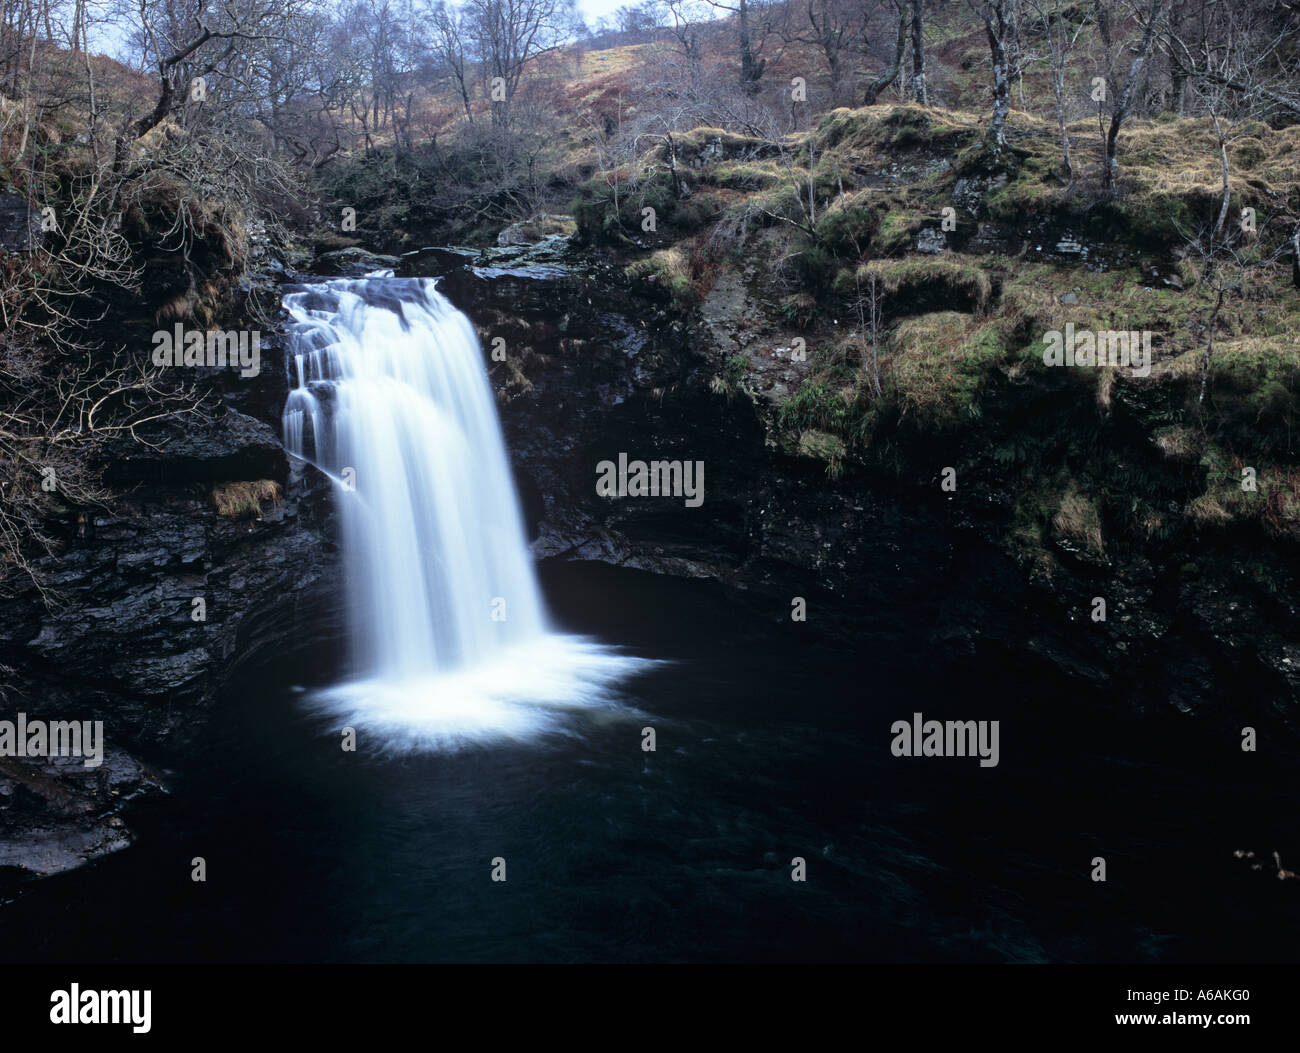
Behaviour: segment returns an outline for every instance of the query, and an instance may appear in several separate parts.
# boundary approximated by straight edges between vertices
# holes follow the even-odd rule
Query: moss
[[[845,445],[839,437],[826,432],[806,428],[799,437],[799,448],[801,453],[827,460],[837,459],[843,456],[845,452]]]
[[[1062,330],[1068,322],[1080,329],[1149,330],[1158,335],[1153,353],[1158,357],[1185,343],[1209,302],[1201,289],[1180,290],[1146,284],[1139,273],[1123,268],[1101,272],[1060,264],[1019,263],[1001,288],[1002,316],[1019,318],[1025,331],[1028,357],[1041,362],[1042,336],[1047,330]],[[1061,302],[1068,293],[1078,302]]]
[[[1157,428],[1152,435],[1152,441],[1163,456],[1172,461],[1186,462],[1199,459],[1201,447],[1200,437],[1196,430],[1185,425],[1175,424]]]
[[[654,252],[648,257],[628,265],[624,270],[624,275],[627,279],[656,286],[678,307],[690,307],[697,298],[690,277],[690,262],[686,253],[681,247],[674,247]]]
[[[924,212],[907,206],[907,194],[885,194],[871,190],[862,190],[835,197],[819,216],[817,230],[818,243],[838,258],[858,262],[861,253],[868,251],[875,257],[898,255],[909,247],[911,241],[927,221]]]
[[[817,138],[822,147],[861,152],[889,149],[900,150],[919,147],[936,147],[953,148],[976,137],[978,132],[964,125],[951,114],[914,105],[878,105],[856,109],[837,109],[825,117],[817,129]]]
[[[1128,245],[1142,253],[1179,244],[1211,217],[1218,208],[1222,179],[1217,145],[1210,122],[1203,118],[1129,122],[1121,133],[1119,145],[1120,188],[1114,196],[1077,184],[1067,190],[1058,175],[1059,159],[1055,143],[1027,118],[1016,115],[1026,125],[1015,138],[1029,146],[1018,154],[1018,163],[1007,170],[1009,182],[985,195],[982,208],[989,219],[1012,225],[1028,220],[1049,221],[1095,239]],[[1297,177],[1295,162],[1286,156],[1288,143],[1285,133],[1243,126],[1244,136],[1230,146],[1234,211],[1246,205],[1264,208],[1268,202],[1259,187],[1243,177],[1247,174],[1284,194],[1295,192]],[[1076,147],[1076,164],[1087,165],[1084,143],[1096,148],[1096,127],[1085,120],[1069,128]],[[977,147],[958,160],[958,170],[979,168],[985,162]]]
[[[752,191],[769,189],[788,182],[785,172],[777,164],[770,162],[744,161],[714,163],[700,174],[701,181],[721,188]]]
[[[1198,188],[1180,193],[1173,193],[1161,190],[1123,195],[1112,206],[1094,210],[1088,230],[1120,242],[1129,243],[1148,251],[1155,246],[1168,246],[1181,243],[1196,226],[1198,216],[1207,214],[1214,203],[1216,197]]]
[[[865,443],[875,417],[872,408],[862,389],[855,380],[827,374],[820,378],[805,381],[794,395],[781,406],[780,421],[783,426],[801,436],[808,431],[824,433],[834,436],[847,446]]]
[[[743,384],[749,361],[744,354],[737,353],[728,357],[725,362],[721,373],[713,377],[710,383],[711,389],[714,393],[724,395],[729,399],[733,398],[743,390]]]
[[[889,357],[887,376],[891,394],[905,414],[912,413],[924,423],[937,428],[956,426],[980,413],[979,394],[993,369],[1006,360],[1006,349],[1000,329],[994,324],[981,324],[972,316],[954,311],[942,311],[909,319],[901,324],[894,335],[893,350]]]
[[[714,154],[720,150],[721,155],[718,160],[746,157],[769,157],[776,152],[774,145],[761,139],[713,127],[701,126],[675,137],[676,148],[680,156],[687,159],[695,158],[702,154]]]
[[[664,244],[698,232],[721,215],[727,202],[713,193],[698,191],[682,195],[671,184],[667,169],[655,169],[634,182],[626,172],[608,173],[580,185],[570,208],[580,240],[592,244],[629,244],[633,241]],[[650,216],[646,209],[653,209],[653,223],[647,227]]]
[[[803,217],[800,194],[787,180],[767,190],[758,192],[748,196],[739,206],[740,210],[747,212],[759,211],[769,216],[777,216],[801,222]],[[765,218],[765,222],[771,221]]]
[[[876,254],[886,256],[897,255],[909,247],[915,237],[925,225],[926,217],[918,212],[903,208],[896,208],[889,211],[880,219],[879,228],[872,247]]]
[[[1300,348],[1282,338],[1249,337],[1218,344],[1212,357],[1209,384],[1209,401],[1216,423],[1218,440],[1234,449],[1275,457],[1279,451],[1295,450],[1300,428]],[[1194,368],[1199,377],[1201,351],[1195,350],[1188,354],[1188,366]]]
[[[812,242],[802,235],[787,260],[799,284],[805,289],[814,294],[824,294],[833,288],[837,272],[835,256],[822,245]]]
[[[1254,524],[1272,536],[1300,540],[1300,472],[1293,466],[1274,463],[1250,462],[1212,443],[1200,461],[1205,471],[1205,491],[1189,502],[1186,511],[1189,517],[1202,528],[1221,528],[1236,524]]]
[[[813,323],[817,314],[817,302],[815,298],[806,292],[799,292],[784,298],[781,302],[778,309],[786,323],[800,329],[808,329]]]
[[[1264,143],[1258,138],[1244,138],[1233,144],[1229,151],[1231,165],[1241,169],[1250,170],[1255,168],[1269,156],[1269,152]]]
[[[863,251],[872,239],[872,232],[878,221],[877,209],[870,204],[861,202],[855,202],[827,210],[819,220],[818,229],[819,242],[830,252],[841,258],[850,257],[856,259],[860,247]]]
[[[319,233],[314,240],[314,250],[317,254],[357,247],[363,247],[361,242],[357,239],[326,230]]]
[[[784,443],[793,451],[827,434],[844,443],[843,462],[858,455],[889,407],[911,423],[942,430],[997,413],[983,426],[1001,465],[1030,474],[1051,500],[1025,513],[1024,538],[1064,537],[1081,552],[1099,551],[1078,495],[1086,495],[1111,547],[1121,538],[1165,539],[1188,525],[1181,511],[1202,495],[1196,515],[1233,508],[1223,495],[1199,494],[1194,474],[1208,443],[1278,473],[1268,515],[1285,524],[1292,508],[1285,481],[1300,427],[1296,412],[1300,388],[1300,308],[1282,266],[1262,265],[1250,273],[1219,315],[1208,399],[1198,404],[1200,351],[1214,300],[1193,257],[1175,260],[1172,250],[1217,210],[1220,190],[1217,152],[1208,122],[1197,118],[1128,122],[1120,145],[1120,192],[1108,196],[1097,186],[1097,127],[1091,118],[1071,125],[1077,169],[1074,187],[1064,188],[1054,124],[1016,111],[1008,126],[1016,157],[993,166],[980,147],[978,116],[904,105],[832,111],[815,130],[786,138],[782,148],[735,136],[711,142],[718,133],[705,129],[681,138],[683,152],[702,151],[687,175],[714,213],[660,222],[659,248],[680,247],[675,261],[643,262],[629,274],[653,281],[683,304],[705,234],[686,241],[681,232],[713,224],[714,242],[731,246],[717,266],[747,266],[769,323],[812,328],[808,345],[821,348],[803,384],[779,410]],[[1075,234],[1102,246],[1089,262],[1050,264],[950,251],[934,257],[910,252],[917,235],[952,198],[953,182],[965,172],[963,157],[984,177],[1008,177],[982,198],[988,216],[1020,231]],[[1277,214],[1280,201],[1300,205],[1300,130],[1242,127],[1233,149],[1233,210],[1253,203],[1262,217]],[[1042,335],[1070,323],[1081,329],[1153,332],[1154,369],[1148,378],[1110,370],[1043,370]],[[871,273],[879,278],[885,325],[894,327],[882,351],[883,402],[869,396],[853,304]],[[1005,416],[1028,408],[1054,415],[1053,439],[1045,445],[1023,442],[1024,421]],[[810,141],[815,146],[818,225],[812,238],[801,231]],[[1089,429],[1124,429],[1126,458],[1092,435]],[[1279,228],[1261,223],[1260,258],[1279,249]],[[627,235],[644,244],[638,213]],[[1079,444],[1067,448],[1059,439],[1066,430]],[[653,177],[638,193],[656,194]],[[1176,273],[1183,288],[1165,284]]]
[[[990,191],[984,198],[983,205],[986,216],[998,222],[1020,225],[1030,216],[1054,216],[1062,205],[1072,200],[1063,191],[1060,181],[1056,178],[1053,160],[1042,157],[1031,157],[1023,160],[1012,172],[999,173],[1008,176],[1005,184]]]
[[[813,429],[806,429],[800,434],[797,444],[798,451],[801,455],[826,462],[828,476],[837,477],[841,474],[843,461],[846,453],[846,445],[840,437],[830,433]]]
[[[578,227],[572,216],[548,213],[534,216],[519,225],[521,233],[531,240],[537,240],[554,235],[573,235]]]

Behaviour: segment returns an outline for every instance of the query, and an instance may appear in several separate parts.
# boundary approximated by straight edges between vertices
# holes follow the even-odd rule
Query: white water
[[[479,343],[470,321],[437,292],[431,279],[370,278],[327,281],[283,298],[291,319],[290,386],[283,419],[286,448],[334,477],[341,511],[346,585],[353,628],[354,680],[308,697],[312,707],[358,730],[358,746],[392,750],[439,748],[501,736],[523,738],[561,727],[572,709],[618,710],[609,686],[646,663],[581,638],[551,632],[534,570]]]

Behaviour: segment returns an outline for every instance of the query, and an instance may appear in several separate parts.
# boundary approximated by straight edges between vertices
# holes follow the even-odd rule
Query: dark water
[[[919,646],[911,655],[819,646],[807,627],[759,617],[717,587],[570,564],[546,570],[547,595],[564,624],[647,656],[675,660],[629,683],[627,695],[646,720],[576,720],[570,733],[531,743],[387,760],[340,751],[338,734],[303,715],[289,686],[334,678],[337,647],[292,657],[231,687],[205,746],[171,796],[131,814],[137,845],[93,867],[32,887],[0,911],[0,959],[23,961],[1110,961],[1294,961],[1299,898],[1290,884],[1250,871],[1231,852],[1298,846],[1296,756],[1251,754],[1181,718],[1123,718],[1122,700],[1089,699],[1059,683],[1031,682],[1012,667],[970,671],[950,683]],[[919,710],[927,717],[1001,720],[1000,766],[985,770],[973,759],[896,759],[889,753],[891,723]],[[641,752],[641,725],[657,728],[657,753]],[[1090,881],[1091,859],[1107,858],[1108,882]],[[190,881],[192,857],[207,859],[208,881]],[[508,881],[491,882],[491,860],[506,858]],[[792,857],[806,859],[807,882],[790,880]]]

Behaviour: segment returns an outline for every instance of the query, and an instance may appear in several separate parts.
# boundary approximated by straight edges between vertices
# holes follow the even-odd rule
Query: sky
[[[119,55],[122,43],[122,35],[119,28],[92,23],[92,50],[109,55]],[[611,16],[620,7],[636,2],[636,0],[577,0],[577,4],[588,25],[593,27],[599,18]]]
[[[578,5],[585,19],[589,25],[593,25],[599,18],[612,15],[618,8],[634,1],[632,0],[579,0]]]

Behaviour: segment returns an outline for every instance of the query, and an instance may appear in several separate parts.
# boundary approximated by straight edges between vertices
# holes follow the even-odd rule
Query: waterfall
[[[353,633],[353,681],[311,696],[310,704],[355,728],[374,731],[383,749],[437,748],[495,736],[524,737],[555,726],[564,710],[613,705],[610,684],[645,663],[583,638],[552,632],[535,574],[480,346],[471,322],[436,291],[434,280],[375,276],[302,286],[283,298],[290,317],[289,393],[282,417],[288,452],[317,466],[334,480],[341,513],[345,586]]]

